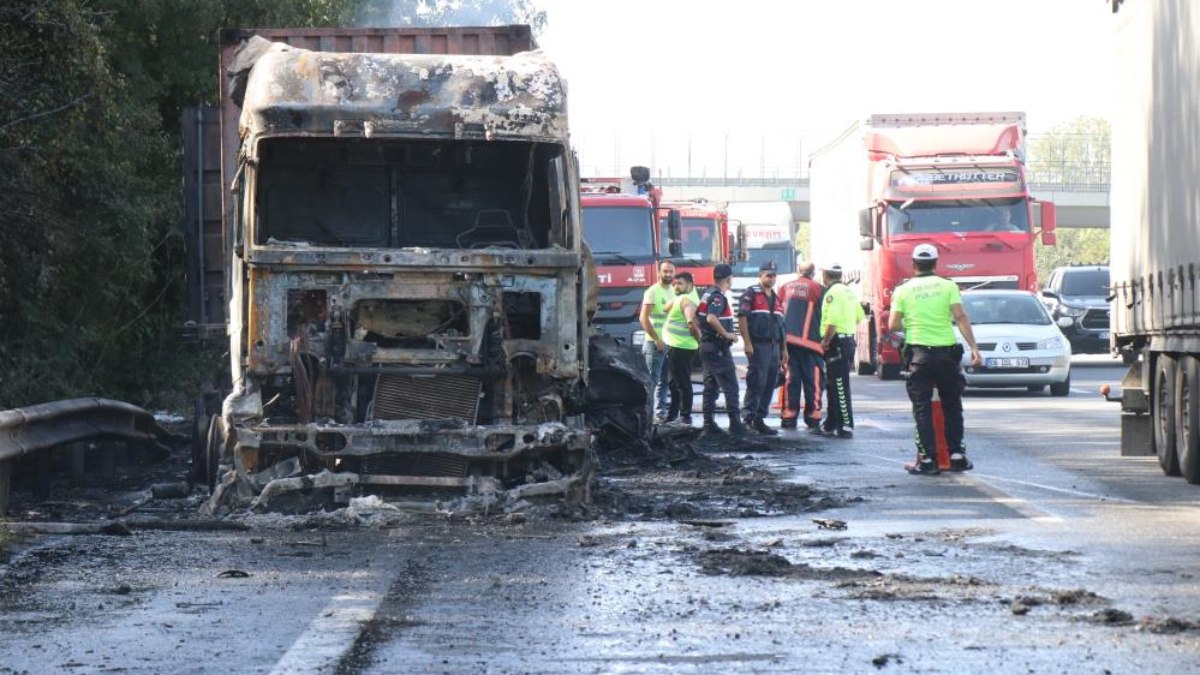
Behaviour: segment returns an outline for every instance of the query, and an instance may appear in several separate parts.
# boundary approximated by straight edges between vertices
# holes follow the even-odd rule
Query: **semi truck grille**
[[[1081,325],[1086,329],[1101,330],[1107,330],[1110,326],[1109,309],[1089,309],[1085,314],[1081,321]]]
[[[407,454],[386,454],[366,456],[361,459],[360,472],[366,474],[422,476],[445,477],[466,477],[469,464],[466,457],[456,455],[439,453],[409,453]]]
[[[378,379],[369,418],[381,420],[437,419],[458,418],[472,424],[476,424],[482,380],[475,377],[456,375],[424,377],[411,377],[395,375],[381,375]]]

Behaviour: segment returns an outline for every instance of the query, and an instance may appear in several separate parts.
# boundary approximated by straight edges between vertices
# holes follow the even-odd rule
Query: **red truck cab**
[[[688,202],[670,203],[665,206],[679,211],[681,224],[680,242],[682,251],[673,259],[678,269],[689,271],[693,276],[696,286],[701,289],[713,284],[713,265],[731,260],[728,217],[724,208],[702,200]],[[668,248],[667,229],[668,215],[662,213],[659,221],[661,251]]]
[[[607,333],[625,342],[637,345],[634,334],[641,335],[638,317],[645,288],[656,281],[656,267],[661,254],[658,219],[661,207],[661,190],[649,182],[649,170],[635,167],[630,178],[581,178],[581,202],[584,236],[595,262],[599,285],[598,307],[593,322],[597,330]]]

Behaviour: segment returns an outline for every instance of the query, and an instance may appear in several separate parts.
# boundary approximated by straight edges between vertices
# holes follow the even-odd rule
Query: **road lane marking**
[[[384,597],[382,593],[364,591],[353,593],[344,593],[333,597],[329,605],[322,609],[304,633],[300,635],[271,671],[271,675],[299,675],[332,672],[353,645],[361,632],[363,624],[374,616]]]

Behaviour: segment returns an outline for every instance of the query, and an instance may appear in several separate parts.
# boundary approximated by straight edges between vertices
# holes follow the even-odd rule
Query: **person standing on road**
[[[700,300],[694,288],[694,279],[689,271],[675,273],[672,283],[676,296],[667,306],[667,314],[664,326],[663,338],[668,348],[667,357],[669,376],[670,402],[666,422],[670,423],[677,420],[683,424],[690,426],[693,401],[691,377],[699,347],[700,333],[695,321],[695,314]]]
[[[640,311],[639,320],[645,335],[643,346],[643,354],[650,374],[653,397],[656,402],[656,423],[665,421],[668,410],[668,372],[666,360],[667,346],[662,337],[664,324],[667,314],[665,307],[673,297],[672,280],[675,273],[675,265],[669,261],[662,261],[658,268],[658,281],[645,290]]]
[[[823,279],[826,287],[821,317],[821,347],[825,357],[826,369],[826,396],[828,404],[828,412],[823,423],[814,432],[846,438],[852,437],[854,425],[850,383],[850,372],[856,349],[855,333],[858,323],[866,317],[856,293],[842,282],[843,271],[840,265],[834,264],[823,271]]]
[[[766,425],[765,420],[776,387],[781,366],[781,360],[786,354],[781,355],[781,345],[784,339],[783,304],[774,289],[778,267],[773,259],[761,264],[759,270],[759,283],[748,287],[739,300],[738,314],[740,331],[748,364],[746,380],[746,391],[743,407],[743,423],[763,435],[777,435],[778,431]]]
[[[945,424],[945,434],[950,453],[950,470],[964,472],[973,468],[963,443],[962,393],[965,388],[965,380],[961,372],[962,348],[953,332],[952,321],[957,325],[971,352],[971,365],[979,367],[981,359],[970,321],[962,307],[959,289],[953,281],[935,275],[938,253],[937,247],[922,243],[914,248],[912,257],[916,276],[895,289],[888,328],[894,339],[902,328],[905,342],[904,357],[909,372],[906,387],[917,429],[917,462],[906,467],[909,473],[917,475],[937,475],[940,471],[935,455],[935,433],[932,398],[935,387],[940,398]]]
[[[716,264],[713,269],[714,285],[706,290],[701,297],[696,315],[701,335],[699,353],[703,371],[702,413],[704,417],[703,433],[719,435],[724,433],[714,421],[717,393],[723,393],[729,420],[729,432],[736,436],[744,435],[745,429],[740,419],[738,379],[730,347],[738,338],[732,327],[733,313],[726,294],[731,285],[733,270],[729,264]]]
[[[824,374],[823,350],[821,346],[821,313],[824,288],[814,280],[815,266],[812,262],[801,262],[798,267],[798,278],[783,285],[779,292],[783,306],[786,332],[787,374],[781,417],[781,428],[796,429],[801,415],[801,397],[803,393],[803,417],[806,427],[811,430],[818,427],[821,421],[821,398]]]

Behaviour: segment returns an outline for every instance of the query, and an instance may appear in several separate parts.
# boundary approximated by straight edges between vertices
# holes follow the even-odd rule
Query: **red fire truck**
[[[1043,246],[1056,243],[1054,204],[1032,199],[1024,165],[1025,118],[1023,113],[968,113],[958,114],[873,115],[863,123],[857,123],[811,157],[812,258],[818,266],[841,263],[846,281],[860,283],[861,300],[869,305],[868,319],[858,327],[857,371],[862,375],[875,371],[883,380],[900,376],[901,356],[889,341],[876,339],[886,331],[893,289],[914,274],[910,255],[917,244],[933,244],[940,250],[938,273],[953,279],[963,288],[1018,288],[1037,291],[1033,244],[1039,235]]]
[[[703,288],[713,283],[712,267],[719,262],[729,263],[732,259],[731,251],[737,245],[730,240],[729,223],[726,208],[701,199],[684,202],[673,202],[666,204],[665,208],[679,211],[681,252],[673,258],[677,268],[691,272],[697,287]],[[668,216],[664,212],[660,217],[660,244],[662,251],[668,248],[666,225]]]
[[[584,237],[595,261],[599,284],[599,298],[594,324],[597,329],[628,343],[640,346],[641,331],[638,319],[643,293],[648,286],[656,281],[656,264],[665,254],[678,254],[678,242],[673,247],[669,244],[678,238],[678,211],[664,208],[661,203],[661,190],[650,182],[650,170],[645,167],[632,167],[630,178],[581,178],[581,201]],[[668,224],[675,221],[674,231]]]

